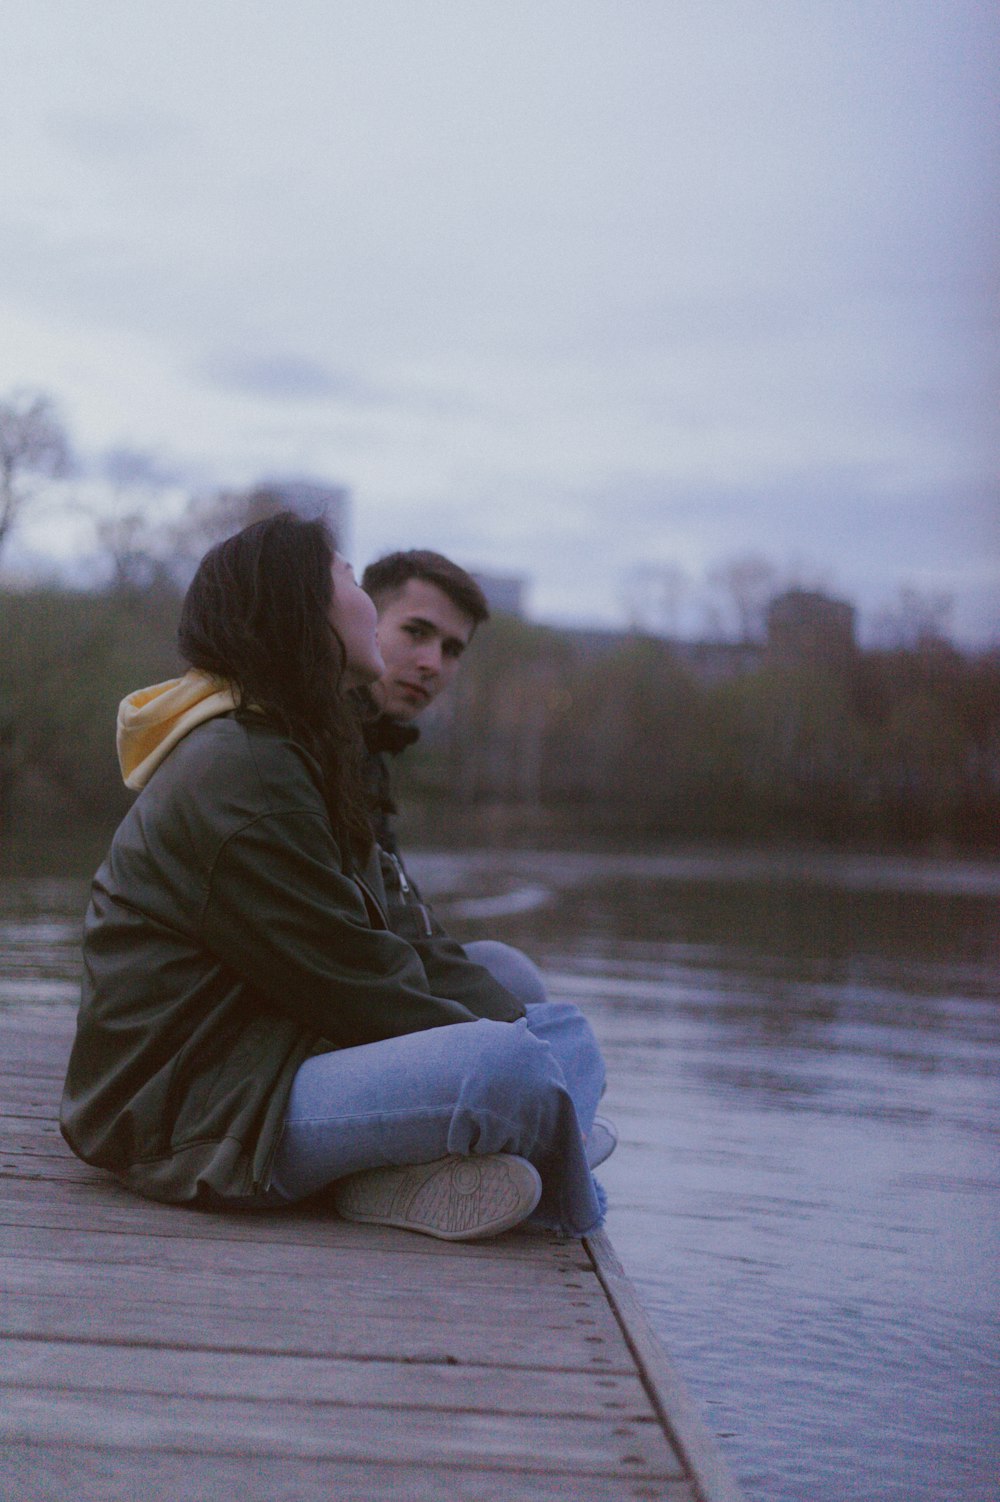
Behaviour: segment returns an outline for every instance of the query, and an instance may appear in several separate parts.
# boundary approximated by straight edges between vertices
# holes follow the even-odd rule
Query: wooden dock
[[[0,1494],[11,1502],[321,1502],[512,1502],[739,1501],[738,1490],[656,1341],[604,1232],[580,1242],[516,1231],[489,1243],[448,1244],[404,1232],[349,1224],[315,1207],[268,1214],[206,1214],[140,1201],[73,1157],[60,1138],[55,1114],[74,1020],[60,1011],[0,1015],[0,1219],[3,1242],[3,1335]]]

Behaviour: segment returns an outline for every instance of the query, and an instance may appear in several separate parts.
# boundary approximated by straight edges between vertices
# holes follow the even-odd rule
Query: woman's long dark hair
[[[178,633],[179,652],[186,663],[232,684],[240,714],[262,715],[310,753],[321,767],[325,801],[343,854],[365,855],[373,842],[363,768],[363,748],[355,696],[340,691],[346,657],[341,639],[328,619],[333,596],[332,567],[336,545],[324,521],[304,520],[290,512],[282,512],[254,524],[212,548],[201,561],[183,602]]]

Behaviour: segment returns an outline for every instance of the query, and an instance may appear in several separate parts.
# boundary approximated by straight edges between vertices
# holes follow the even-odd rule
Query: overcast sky
[[[532,612],[546,619],[621,620],[622,579],[640,563],[676,562],[696,580],[715,562],[751,551],[855,601],[870,618],[906,584],[955,597],[954,629],[967,641],[1000,640],[1000,508],[997,495],[996,182],[998,21],[988,0],[306,0],[0,0],[0,393],[28,385],[53,393],[84,457],[119,444],[151,450],[203,487],[289,474],[341,481],[354,491],[353,551],[359,564],[389,546],[435,545],[469,564],[530,576]],[[22,548],[58,549],[53,521],[23,530]]]

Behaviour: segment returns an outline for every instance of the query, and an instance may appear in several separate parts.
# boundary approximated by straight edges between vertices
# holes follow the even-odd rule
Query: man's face
[[[387,598],[379,608],[378,640],[386,671],[372,690],[384,713],[403,722],[414,718],[446,688],[455,675],[476,624],[435,585],[421,579],[410,579],[400,591]]]

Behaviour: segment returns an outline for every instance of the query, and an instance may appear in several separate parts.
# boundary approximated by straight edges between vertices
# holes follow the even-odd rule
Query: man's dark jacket
[[[382,715],[365,725],[364,733],[367,752],[367,778],[372,804],[372,822],[381,856],[381,867],[388,908],[389,922],[394,931],[412,942],[425,938],[442,936],[444,932],[423,899],[416,883],[406,870],[396,837],[395,820],[398,810],[395,800],[389,758],[398,756],[419,738],[419,730],[413,726]]]

